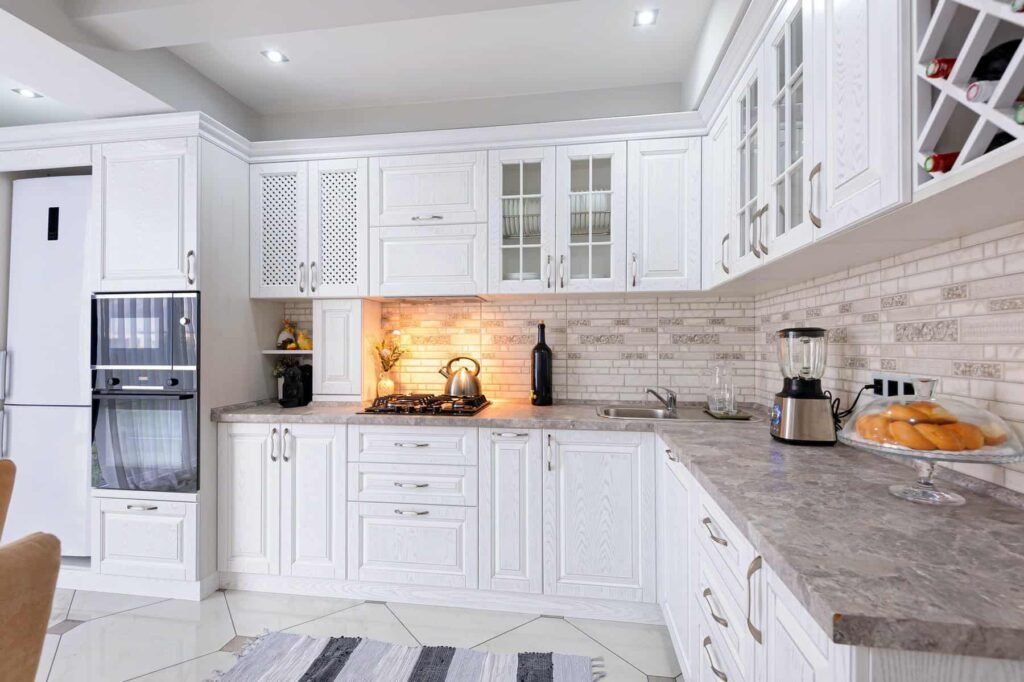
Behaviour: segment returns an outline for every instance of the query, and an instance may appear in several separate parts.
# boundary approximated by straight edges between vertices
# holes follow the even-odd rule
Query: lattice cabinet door
[[[251,270],[251,296],[255,298],[292,298],[309,296],[310,271],[307,250],[307,227],[308,217],[307,202],[308,164],[304,162],[257,164],[251,166]]]
[[[316,297],[366,296],[368,292],[368,274],[367,159],[342,159],[310,162],[309,205],[310,215],[308,239],[309,243],[309,295]]]

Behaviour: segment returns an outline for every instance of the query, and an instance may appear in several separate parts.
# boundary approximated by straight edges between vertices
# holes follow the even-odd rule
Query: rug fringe
[[[605,669],[605,662],[603,657],[595,657],[591,659],[592,682],[596,682],[604,679],[607,677],[607,673]]]
[[[261,641],[273,633],[269,629],[265,628],[262,634],[252,639],[239,651],[234,653],[236,659],[235,663],[251,653],[258,646]],[[227,671],[219,670],[215,670],[213,677],[204,679],[203,682],[218,682],[222,680]]]

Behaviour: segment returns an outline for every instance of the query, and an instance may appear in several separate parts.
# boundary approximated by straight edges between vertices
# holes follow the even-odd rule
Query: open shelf
[[[1017,147],[1024,154],[1024,126],[1014,120],[1014,104],[1024,92],[1024,41],[1021,42],[988,101],[970,101],[967,95],[972,75],[982,57],[994,47],[1010,41],[1024,39],[1024,13],[1012,12],[1008,0],[917,0],[915,17],[918,40],[915,57],[915,183],[917,188],[956,175],[959,170],[986,155],[995,137],[1003,132],[1014,138],[1006,147]],[[927,173],[922,162],[931,153],[960,152],[952,169],[945,173]],[[948,78],[929,78],[926,74],[927,65],[936,57],[957,59]]]

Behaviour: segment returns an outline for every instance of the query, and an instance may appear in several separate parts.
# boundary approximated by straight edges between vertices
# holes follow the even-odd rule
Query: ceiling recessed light
[[[656,23],[659,9],[645,9],[636,11],[634,21],[634,26],[642,27],[643,26],[650,26]]]
[[[288,57],[283,53],[277,50],[269,49],[261,52],[262,55],[269,61],[273,63],[284,63],[289,61]]]
[[[12,91],[23,97],[28,98],[42,98],[43,96],[39,93],[32,90],[28,88],[14,88]]]

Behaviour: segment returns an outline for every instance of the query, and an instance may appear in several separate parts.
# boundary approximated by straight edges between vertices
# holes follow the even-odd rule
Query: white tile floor
[[[526,614],[235,591],[216,592],[201,603],[82,591],[57,590],[37,681],[120,682],[132,680],[151,682],[196,682],[232,665],[235,655],[251,638],[276,629],[319,637],[346,635],[367,637],[407,645],[446,645],[498,652],[549,651],[603,658],[608,682],[672,682],[680,672],[664,627],[571,618],[565,619]]]

